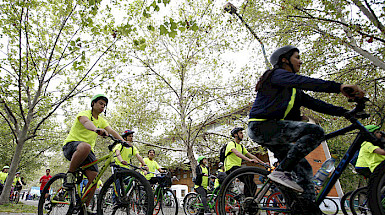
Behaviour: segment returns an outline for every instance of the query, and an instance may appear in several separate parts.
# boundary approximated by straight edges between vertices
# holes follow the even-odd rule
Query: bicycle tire
[[[385,193],[385,173],[384,175],[385,167],[385,161],[383,161],[376,167],[371,176],[369,181],[368,190],[368,196],[367,194],[369,207],[373,215],[374,214],[379,215],[383,215],[385,214],[385,210],[384,206],[383,201],[385,201],[384,197]]]
[[[353,192],[352,193],[349,201],[350,205],[350,209],[353,215],[364,214],[371,214],[371,213],[368,206],[368,201],[367,196],[368,188],[366,187],[362,187],[357,189]]]
[[[338,206],[337,202],[330,198],[326,197],[321,203],[320,205],[321,213],[330,215],[328,214],[334,215],[338,214],[339,210],[339,206]]]
[[[41,194],[38,204],[38,215],[48,214],[53,215],[58,214],[56,215],[66,214],[73,207],[70,203],[70,199],[69,195],[67,191],[63,189],[63,181],[65,177],[65,173],[60,173],[53,176],[47,183],[44,187]],[[50,190],[52,190],[52,195],[50,198]]]
[[[166,215],[177,215],[178,213],[178,203],[176,195],[174,193],[171,189],[167,188],[163,188],[163,195],[159,202],[160,208],[157,214]]]
[[[282,201],[286,208],[284,209],[278,207],[276,208],[270,207],[266,208],[262,198],[260,203],[256,203],[252,197],[247,197],[243,194],[241,189],[236,190],[233,185],[236,180],[241,177],[248,178],[247,183],[243,183],[244,187],[243,190],[254,194],[261,189],[260,186],[255,185],[255,181],[261,178],[266,181],[267,176],[270,172],[260,168],[256,167],[243,167],[238,169],[233,172],[227,177],[221,185],[221,188],[218,197],[219,198],[218,203],[219,214],[256,214],[262,211],[268,211],[270,210],[282,213],[283,212],[289,213],[291,204],[291,196],[287,195],[286,192],[274,183],[268,184],[266,185],[268,190],[265,191],[265,193],[281,192],[284,200]],[[231,193],[237,194],[231,198],[227,195]],[[276,186],[269,186],[274,184]]]
[[[15,191],[14,196],[14,200],[15,204],[18,204],[20,198],[20,194],[19,191]]]
[[[120,214],[141,214],[152,215],[153,211],[154,203],[154,196],[152,191],[151,186],[144,176],[137,172],[132,170],[125,170],[121,171],[118,171],[107,180],[103,186],[99,194],[99,197],[97,201],[97,215],[111,214],[115,215]],[[115,190],[116,192],[115,178],[120,180],[122,189],[128,189],[127,195],[123,195],[120,191],[120,203],[114,197]],[[128,180],[132,182],[132,187],[127,187]],[[132,181],[125,179],[133,179]]]
[[[348,191],[350,192],[345,193],[343,197],[341,199],[340,203],[341,207],[341,211],[342,211],[344,215],[349,215],[348,210],[350,211],[350,201],[349,203],[350,197],[353,191]]]
[[[196,193],[190,193],[186,195],[183,200],[183,205],[184,213],[187,215],[194,215],[198,214],[202,211],[203,213],[203,209],[196,205],[200,203],[201,203],[197,197],[198,197],[198,194]]]

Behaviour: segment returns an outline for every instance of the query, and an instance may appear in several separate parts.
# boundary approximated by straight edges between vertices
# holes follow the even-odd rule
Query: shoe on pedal
[[[87,215],[96,215],[98,214],[89,207],[87,207],[86,212],[87,210]]]
[[[301,193],[304,191],[303,188],[298,185],[291,177],[291,173],[287,172],[279,171],[276,170],[267,176],[267,177],[273,181],[280,184],[284,186],[292,189],[298,192],[302,192]]]
[[[66,175],[65,179],[64,177],[63,188],[67,190],[72,190],[74,188],[75,184],[76,178],[74,174],[70,172],[67,172]]]

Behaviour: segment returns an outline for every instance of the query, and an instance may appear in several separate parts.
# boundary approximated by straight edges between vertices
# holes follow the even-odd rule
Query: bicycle
[[[175,194],[170,188],[172,184],[172,180],[171,176],[169,172],[161,173],[147,172],[153,174],[156,176],[158,184],[153,186],[155,187],[154,192],[154,203],[155,201],[153,214],[155,215],[159,214],[166,215],[177,215],[178,213],[178,202],[177,198]]]
[[[342,197],[340,202],[341,208],[342,211],[344,215],[349,215],[348,210],[350,211],[350,198],[353,191],[348,191],[350,192],[345,193],[343,197]]]
[[[11,189],[10,198],[10,202],[16,204],[19,202],[20,198],[20,194],[19,190],[15,189],[17,187],[12,187]]]
[[[38,214],[86,214],[86,207],[85,203],[88,195],[91,190],[97,183],[102,176],[113,161],[115,152],[111,151],[117,143],[121,143],[122,147],[127,146],[126,142],[117,139],[110,135],[109,136],[114,142],[108,146],[110,152],[106,155],[92,163],[80,167],[75,171],[76,179],[75,189],[69,190],[63,189],[63,181],[65,177],[65,173],[61,173],[57,174],[50,179],[43,189],[41,197],[38,204]],[[99,215],[106,214],[118,214],[122,213],[133,214],[143,214],[152,215],[154,197],[149,182],[139,173],[132,170],[115,171],[112,176],[108,178],[100,192],[97,202],[97,212]],[[90,185],[83,193],[80,188],[80,184],[83,178],[82,171],[88,167],[103,161],[106,161],[100,171]],[[115,184],[117,180],[123,181],[119,194],[113,199],[113,193],[118,191]],[[48,194],[49,198],[45,198],[46,194]]]
[[[245,167],[237,169],[229,175],[223,183],[219,195],[219,210],[220,214],[225,214],[226,197],[226,193],[230,192],[233,182],[236,178],[243,177],[259,178],[260,177],[267,178],[266,183],[255,183],[255,179],[245,183],[245,189],[251,190],[254,195],[246,197],[242,202],[239,202],[240,208],[233,214],[254,214],[267,211],[284,214],[301,214],[307,206],[301,200],[292,190],[270,180],[266,176],[271,173],[264,169],[256,167]],[[351,122],[351,125],[325,135],[324,140],[330,139],[358,129],[360,132],[357,133],[356,137],[337,166],[323,186],[316,198],[316,204],[320,205],[326,197],[353,157],[360,148],[362,142],[367,141],[378,144],[378,139],[371,133],[360,123],[359,119],[369,118],[369,114],[365,113],[365,103],[369,100],[366,98],[359,99],[349,100],[356,103],[356,107],[352,110],[347,112],[344,117]],[[379,207],[382,199],[378,192],[385,192],[378,188],[385,187],[385,175],[380,175],[380,171],[377,171],[376,181],[372,180],[372,189],[371,193],[375,193],[378,195],[369,195],[369,205],[372,211],[374,208],[373,203],[377,204],[377,210],[384,210]],[[262,200],[267,194],[272,193],[272,186],[280,191],[283,198],[281,202],[282,207],[271,205],[264,205]],[[378,169],[385,170],[385,161],[379,167]],[[372,206],[370,203],[370,196],[376,196],[378,199],[372,199]],[[346,93],[350,89],[344,89]],[[380,183],[381,187],[377,187]]]
[[[183,205],[184,213],[187,215],[195,215],[203,212],[204,211],[204,207],[199,194],[195,192],[191,192],[184,197],[183,201]],[[212,213],[217,213],[218,209],[218,203],[217,199],[218,193],[220,189],[220,185],[212,191],[212,193],[207,194],[207,205]],[[226,202],[231,203],[230,199],[235,199],[238,195],[235,193],[228,193],[227,195],[228,201]],[[235,207],[233,204],[232,206],[228,206],[231,207]],[[209,176],[215,178],[217,178],[214,176]],[[233,203],[237,202],[234,200]]]
[[[351,193],[351,196],[349,201],[350,209],[353,215],[362,214],[372,214],[368,206],[368,201],[367,197],[368,187],[362,187],[355,190],[355,191]]]

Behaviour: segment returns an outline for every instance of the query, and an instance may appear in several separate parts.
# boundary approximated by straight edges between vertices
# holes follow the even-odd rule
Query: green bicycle
[[[203,213],[204,209],[203,203],[202,203],[200,194],[199,194],[195,192],[191,192],[184,197],[183,201],[183,205],[184,213],[187,215],[196,215],[202,213]],[[207,194],[207,204],[211,212],[214,213],[218,214],[218,201],[217,196],[219,192],[221,186],[217,186],[210,194]],[[236,199],[240,196],[236,193],[232,192],[233,193],[227,193],[226,195],[228,207],[229,208],[240,207],[236,205],[239,203]],[[214,176],[209,176],[212,178],[217,178]]]
[[[177,198],[175,194],[170,188],[172,184],[172,180],[171,175],[169,172],[163,173],[156,173],[150,172],[148,173],[152,173],[156,176],[158,183],[158,184],[153,186],[155,186],[154,195],[154,202],[155,202],[153,214],[154,215],[162,214],[163,215],[177,215],[178,213],[178,202]]]
[[[87,196],[90,192],[92,187],[96,186],[98,181],[113,161],[114,155],[113,148],[117,143],[121,143],[123,148],[127,144],[109,135],[109,137],[115,142],[108,146],[110,153],[92,163],[82,166],[76,170],[76,184],[74,189],[70,190],[63,189],[63,182],[65,177],[65,173],[60,173],[52,177],[45,186],[42,192],[38,205],[38,215],[49,214],[86,214],[86,203]],[[115,171],[113,175],[106,181],[100,192],[97,202],[97,212],[99,215],[108,214],[142,214],[151,215],[153,210],[154,198],[149,182],[139,173],[133,170],[123,170],[119,171]],[[80,188],[80,184],[83,178],[82,171],[88,167],[105,160],[105,163],[96,177],[92,182],[89,187],[82,192]],[[117,190],[116,181],[122,182],[119,191]]]

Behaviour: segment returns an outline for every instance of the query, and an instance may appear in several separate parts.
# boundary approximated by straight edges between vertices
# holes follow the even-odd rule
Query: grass
[[[21,213],[32,213],[37,214],[37,208],[36,206],[26,205],[20,202],[17,204],[11,204],[11,203],[0,205],[0,212]]]

